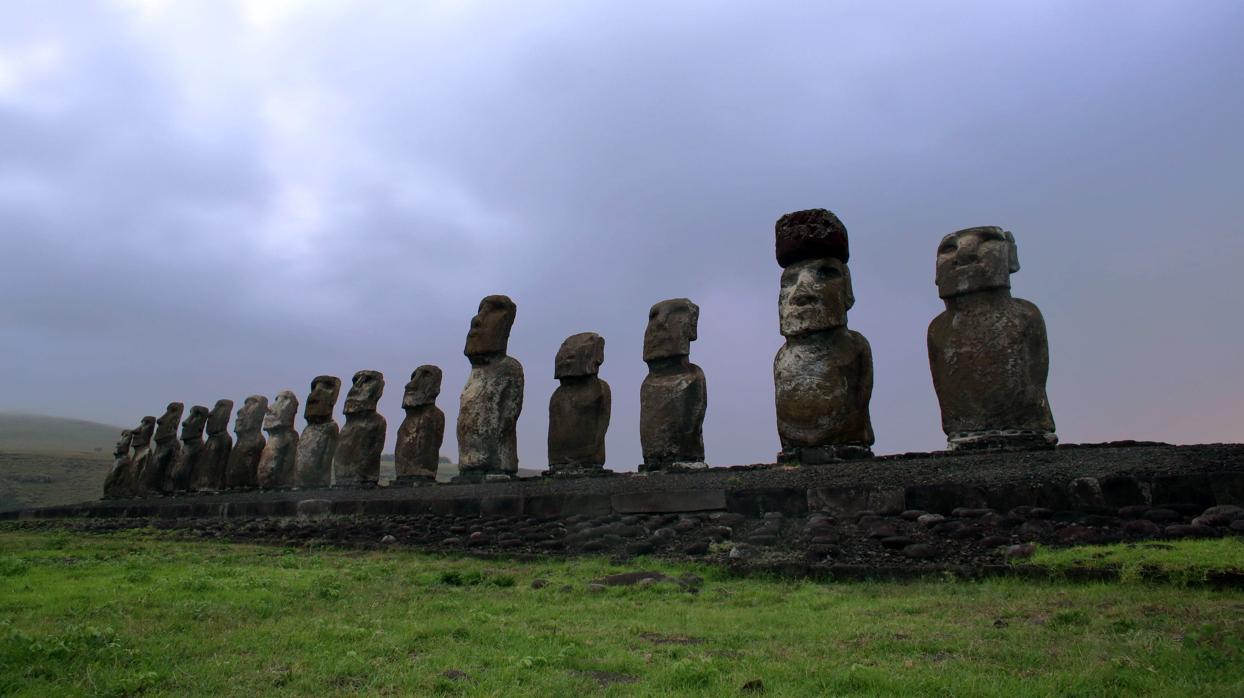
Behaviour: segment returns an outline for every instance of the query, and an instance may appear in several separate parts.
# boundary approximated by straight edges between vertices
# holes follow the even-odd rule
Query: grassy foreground
[[[1244,593],[1140,584],[1067,584],[1018,581],[825,584],[727,577],[717,570],[643,562],[622,567],[597,559],[538,562],[494,562],[401,552],[310,551],[175,540],[153,532],[90,537],[0,529],[0,695],[479,695],[483,696],[646,695],[933,695],[978,696],[1083,695],[1239,696],[1244,692]],[[653,568],[674,576],[690,571],[706,579],[698,594],[671,583],[589,590],[588,582],[607,573]],[[537,577],[550,585],[533,590]]]

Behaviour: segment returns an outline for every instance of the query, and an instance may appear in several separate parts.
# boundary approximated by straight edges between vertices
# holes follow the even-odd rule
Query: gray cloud
[[[397,427],[402,383],[418,363],[445,368],[443,406],[452,421],[468,366],[460,350],[479,297],[507,292],[520,306],[510,351],[527,366],[528,387],[518,442],[524,466],[542,467],[554,352],[566,335],[592,329],[608,340],[602,376],[614,386],[609,465],[624,471],[638,462],[637,395],[645,369],[639,353],[648,306],[666,297],[691,296],[703,309],[693,356],[708,376],[707,456],[717,464],[769,461],[778,447],[773,421],[771,362],[778,345],[772,223],[785,211],[822,205],[836,211],[851,230],[857,302],[849,321],[873,343],[877,381],[872,408],[880,452],[938,448],[942,440],[924,349],[925,326],[941,308],[932,283],[933,248],[944,232],[993,223],[1015,231],[1024,268],[1014,279],[1015,292],[1043,307],[1051,336],[1051,399],[1063,441],[1145,438],[1179,441],[1240,440],[1244,375],[1236,369],[1244,239],[1232,207],[1242,183],[1244,101],[1234,83],[1244,65],[1244,12],[1237,3],[1097,3],[828,6],[806,3],[730,7],[702,4],[419,5],[131,3],[38,5],[0,10],[0,342],[0,405],[126,424],[174,399],[194,403],[304,389],[315,374],[382,369],[390,386],[381,409]]]

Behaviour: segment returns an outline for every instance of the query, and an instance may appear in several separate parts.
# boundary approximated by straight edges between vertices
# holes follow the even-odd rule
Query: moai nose
[[[979,260],[979,243],[975,240],[970,238],[961,242],[956,252],[955,259],[956,265],[962,265],[974,263]]]

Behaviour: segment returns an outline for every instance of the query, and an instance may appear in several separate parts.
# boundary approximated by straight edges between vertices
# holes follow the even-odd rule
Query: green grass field
[[[457,695],[490,696],[639,695],[807,695],[1104,696],[1145,695],[1238,696],[1244,693],[1244,593],[1174,585],[1042,583],[1015,580],[832,584],[728,577],[722,570],[639,561],[622,567],[599,558],[540,562],[488,561],[393,551],[298,550],[178,540],[152,531],[96,536],[26,531],[0,527],[0,695]],[[675,583],[590,590],[587,583],[607,573],[655,568],[673,576],[694,572],[705,580],[696,594]]]

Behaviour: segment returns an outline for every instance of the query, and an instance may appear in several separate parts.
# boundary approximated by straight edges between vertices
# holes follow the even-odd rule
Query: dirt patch
[[[635,676],[613,672],[592,670],[594,671],[574,671],[573,674],[591,679],[597,683],[600,687],[606,687],[617,684],[630,684],[637,683],[639,679]]]
[[[699,645],[704,643],[705,639],[688,636],[671,635],[656,633],[642,633],[640,637],[654,644],[661,645]]]

